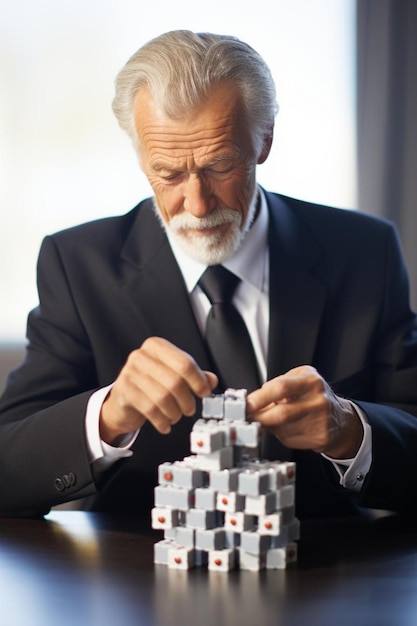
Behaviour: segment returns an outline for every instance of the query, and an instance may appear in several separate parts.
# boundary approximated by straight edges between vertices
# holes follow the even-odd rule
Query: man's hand
[[[191,356],[164,339],[157,337],[152,337],[144,341],[141,347],[130,354],[102,407],[100,418],[100,434],[103,441],[111,444],[121,435],[133,432],[142,426],[148,420],[161,434],[169,433],[172,426],[180,420],[183,415],[192,416],[196,409],[196,396],[201,398],[210,395],[218,382],[215,374],[200,369]]]
[[[247,412],[273,434],[287,447],[297,449],[309,449],[336,459],[351,459],[357,454],[363,438],[363,429],[360,419],[348,401],[334,394],[330,387],[312,366],[300,366],[267,382],[259,389],[247,396]]]

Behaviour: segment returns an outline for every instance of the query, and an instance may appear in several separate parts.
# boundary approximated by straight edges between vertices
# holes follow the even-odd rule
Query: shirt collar
[[[265,195],[259,187],[260,208],[258,215],[245,237],[242,243],[233,256],[222,264],[244,281],[248,282],[261,291],[266,291],[268,283],[267,277],[268,257],[267,235],[268,231],[268,213]],[[166,228],[167,236],[173,253],[180,268],[189,294],[193,291],[197,283],[207,266],[197,261],[186,254]]]

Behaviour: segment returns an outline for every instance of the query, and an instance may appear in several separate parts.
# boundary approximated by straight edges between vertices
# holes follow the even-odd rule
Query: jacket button
[[[63,491],[65,488],[64,484],[61,478],[56,478],[54,482],[54,484],[55,488],[59,491]]]
[[[76,476],[74,473],[70,472],[71,473],[65,474],[61,477],[57,477],[54,482],[54,487],[55,485],[56,490],[61,492],[75,485],[76,481]]]

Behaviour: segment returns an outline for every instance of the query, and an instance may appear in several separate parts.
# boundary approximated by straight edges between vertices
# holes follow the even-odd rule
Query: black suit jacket
[[[148,424],[141,429],[131,458],[118,462],[98,483],[92,473],[85,441],[84,418],[88,400],[93,391],[115,380],[129,353],[150,336],[162,336],[191,354],[202,368],[209,368],[208,356],[194,318],[183,280],[163,231],[147,199],[127,215],[88,223],[45,238],[37,263],[40,304],[28,317],[28,353],[22,366],[12,373],[0,403],[0,515],[30,515],[46,513],[50,507],[64,501],[91,496],[91,507],[100,510],[148,512],[152,505],[157,466],[165,460],[181,459],[189,453],[189,433],[194,420],[183,417],[169,435],[160,435]],[[373,462],[359,497],[340,487],[332,465],[311,451],[294,451],[297,464],[297,513],[300,517],[348,513],[353,505],[396,510],[415,510],[417,487],[417,322],[409,308],[407,277],[395,232],[391,224],[359,213],[320,206],[268,193],[270,266],[270,316],[268,379],[301,364],[313,364],[338,393],[355,401],[365,410],[373,431]],[[269,438],[268,456],[275,457],[273,437]]]

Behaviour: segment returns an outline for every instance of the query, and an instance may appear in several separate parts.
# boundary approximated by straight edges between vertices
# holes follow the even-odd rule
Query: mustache
[[[170,229],[177,233],[188,229],[199,230],[207,230],[225,224],[233,224],[240,225],[241,219],[239,212],[229,208],[215,208],[209,215],[199,218],[190,214],[186,213],[174,216],[169,222]]]

